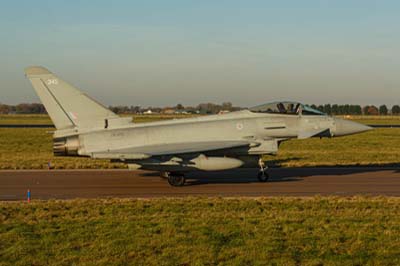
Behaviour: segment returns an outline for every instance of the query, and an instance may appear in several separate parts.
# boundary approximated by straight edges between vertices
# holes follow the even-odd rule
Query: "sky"
[[[200,1],[171,0],[165,1],[106,0],[86,1],[0,0],[0,102],[10,104],[25,102],[39,102],[29,82],[24,76],[23,68],[33,65],[42,65],[106,105],[172,106],[177,104],[190,105],[206,102],[220,103],[229,101],[239,106],[251,106],[275,100],[291,100],[309,103],[400,104],[400,1],[339,0],[331,1],[204,0]]]

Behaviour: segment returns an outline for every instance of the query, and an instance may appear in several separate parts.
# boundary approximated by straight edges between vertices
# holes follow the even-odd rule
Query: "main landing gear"
[[[260,169],[257,175],[257,177],[260,182],[264,182],[268,181],[269,177],[269,176],[267,172],[268,166],[267,167],[261,157],[258,162]]]
[[[184,185],[186,181],[184,174],[180,172],[167,172],[163,171],[165,172],[160,172],[160,177],[166,179],[171,186],[178,187],[184,186]],[[265,164],[261,157],[258,162],[260,169],[257,175],[258,180],[261,182],[266,182],[269,180],[269,176],[267,172],[268,168]]]
[[[186,180],[183,173],[175,172],[161,172],[160,175],[162,178],[166,178],[168,182],[171,186],[179,187],[184,185]]]

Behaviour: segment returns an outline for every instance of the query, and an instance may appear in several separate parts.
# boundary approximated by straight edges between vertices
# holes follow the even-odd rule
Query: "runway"
[[[378,167],[374,168],[360,167],[358,168],[282,168],[270,169],[271,181],[264,183],[259,183],[256,177],[257,169],[239,169],[221,172],[201,172],[190,174],[184,187],[170,187],[166,180],[159,177],[156,172],[119,170],[48,170],[0,171],[0,200],[25,200],[27,189],[31,190],[32,199],[61,199],[84,198],[106,198],[110,197],[131,198],[198,196],[220,196],[224,197],[239,196],[303,196],[326,195],[346,196],[355,195],[375,195],[400,196],[400,168],[386,168]]]

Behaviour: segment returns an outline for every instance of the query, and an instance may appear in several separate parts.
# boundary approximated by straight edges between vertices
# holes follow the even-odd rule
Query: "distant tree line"
[[[139,106],[110,106],[109,108],[114,112],[118,114],[133,114],[150,113],[156,113],[175,114],[179,113],[186,114],[214,114],[222,112],[228,112],[240,110],[245,108],[233,106],[233,104],[229,102],[225,102],[221,104],[207,103],[202,103],[196,106],[183,106],[181,103],[171,107],[146,107],[146,108]],[[385,105],[376,106],[372,105],[363,106],[346,104],[342,105],[336,104],[331,104],[317,105],[313,104],[309,106],[330,115],[386,115],[390,114],[395,115],[400,115],[400,105],[395,105],[390,108]],[[0,104],[0,114],[46,114],[46,111],[43,105],[38,103],[23,103],[16,105],[12,105]]]
[[[43,105],[42,104],[34,103],[20,103],[22,104],[14,105],[10,105],[0,104],[0,114],[45,114],[47,113]]]
[[[385,105],[380,105],[379,107],[372,105],[367,105],[362,107],[361,105],[352,105],[346,104],[342,105],[334,104],[317,105],[313,104],[309,106],[320,111],[326,113],[330,115],[389,115],[387,114],[400,115],[400,105],[395,105],[390,109]]]
[[[234,105],[229,102],[225,102],[221,104],[207,103],[202,103],[196,106],[184,106],[181,104],[177,104],[176,106],[168,107],[146,107],[146,108],[138,106],[112,106],[108,107],[115,113],[120,114],[136,114],[145,113],[149,111],[149,110],[153,113],[167,113],[171,114],[175,113],[200,114],[214,114],[225,111],[231,112],[232,111],[236,111],[244,108],[232,106]]]
[[[243,108],[233,106],[231,102],[225,102],[221,104],[207,103],[203,103],[193,107],[191,106],[186,106],[186,107],[181,104],[177,104],[176,106],[168,107],[152,107],[130,106],[109,106],[109,109],[118,114],[139,114],[147,112],[150,110],[153,113],[168,113],[172,114],[177,113],[188,113],[209,114],[213,114],[218,113],[222,111],[237,111]],[[23,103],[16,105],[8,105],[0,103],[0,114],[45,114],[47,113],[43,105],[38,103]]]

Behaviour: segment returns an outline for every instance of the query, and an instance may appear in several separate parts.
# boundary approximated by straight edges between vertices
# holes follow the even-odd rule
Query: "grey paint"
[[[54,150],[56,155],[79,156],[108,159],[125,162],[132,168],[141,168],[162,171],[223,170],[252,164],[256,166],[261,155],[268,154],[274,154],[278,152],[279,143],[291,138],[334,137],[358,133],[371,129],[361,124],[312,112],[306,115],[302,105],[292,114],[262,112],[262,106],[254,110],[246,110],[224,114],[168,121],[136,124],[129,118],[123,118],[119,117],[69,84],[63,81],[43,67],[31,67],[26,69],[26,74],[41,99],[57,129],[54,135]]]

